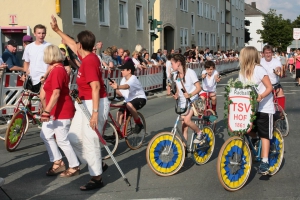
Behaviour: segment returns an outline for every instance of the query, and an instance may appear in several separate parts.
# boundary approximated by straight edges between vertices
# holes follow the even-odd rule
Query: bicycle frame
[[[118,133],[118,135],[122,137],[123,138],[127,137],[125,135],[126,128],[127,130],[126,124],[127,114],[127,110],[125,105],[122,105],[110,104],[110,107],[113,108],[124,108],[124,112],[123,121],[124,127],[123,125],[122,131],[120,128],[122,127],[118,125],[118,124],[114,119],[110,111],[108,115],[116,129]]]
[[[181,116],[182,115],[178,115],[173,128],[172,127],[171,133],[173,134],[172,138],[172,142],[173,142],[177,132],[178,134],[181,138],[185,145],[187,146],[187,141],[183,136],[182,132],[178,129],[178,124],[180,120]],[[162,153],[166,154],[167,155],[169,154],[172,147],[172,145],[170,145],[168,150],[167,152],[163,151]],[[192,141],[190,144],[189,150],[193,149],[192,148]]]
[[[14,113],[16,113],[18,109],[23,110],[28,117],[33,120],[35,124],[41,124],[39,120],[34,118],[33,115],[32,111],[31,110],[31,102],[33,97],[38,95],[33,94],[29,92],[30,93],[26,93],[25,89],[24,91],[23,89],[22,94],[17,104],[17,106],[14,111]],[[23,101],[23,97],[28,97],[28,103],[25,105]],[[20,107],[21,104],[21,109]]]
[[[262,143],[260,139],[259,138],[258,145],[257,151],[255,148],[250,139],[250,136],[247,134],[246,133],[244,138],[246,138],[251,151],[252,151],[254,156],[255,156],[255,161],[260,162],[261,160],[260,154],[261,156]]]

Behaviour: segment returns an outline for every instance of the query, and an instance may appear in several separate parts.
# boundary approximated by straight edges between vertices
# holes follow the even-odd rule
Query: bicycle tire
[[[146,157],[148,165],[152,171],[156,174],[160,176],[170,176],[178,172],[181,168],[184,162],[185,158],[185,150],[181,139],[176,136],[174,137],[174,141],[172,141],[173,133],[169,132],[161,132],[153,137],[148,144],[146,151]],[[173,145],[168,155],[163,155],[163,151],[168,151],[169,145]]]
[[[247,143],[243,141],[243,139],[237,136],[235,136],[230,138],[223,144],[218,156],[217,167],[218,178],[220,182],[225,189],[229,191],[236,191],[243,187],[247,181],[249,177],[251,171],[252,161],[252,157],[250,149]]]
[[[119,137],[116,129],[112,123],[107,121],[105,124],[105,126],[103,129],[103,134],[102,136],[104,140],[105,138],[106,143],[112,154],[114,154],[118,146],[119,141]],[[103,146],[102,142],[100,146],[101,150],[102,159],[106,159],[110,158],[110,156],[106,150],[105,148],[102,148]]]
[[[216,120],[213,122],[212,123],[208,121],[204,120],[204,125],[210,127],[215,133],[216,124],[217,120]],[[204,116],[208,116],[213,115],[215,116],[216,114],[214,113],[216,112],[211,109],[206,109],[204,112]]]
[[[203,127],[202,133],[206,136],[206,142],[205,144],[201,146],[198,144],[193,144],[193,148],[194,152],[192,153],[192,157],[194,161],[197,165],[202,165],[208,162],[213,153],[215,145],[215,138],[213,130],[209,127]],[[195,132],[193,139],[195,138],[197,134]],[[209,146],[205,146],[206,143]]]
[[[141,132],[137,134],[135,133],[134,132],[135,123],[133,117],[130,115],[129,115],[127,120],[126,121],[126,127],[125,140],[127,144],[130,149],[135,150],[141,147],[145,137],[146,133],[146,122],[143,115],[139,112],[137,112],[139,116],[144,127],[141,131]]]
[[[288,120],[287,115],[281,106],[277,104],[275,104],[275,111],[279,111],[280,115],[280,119],[276,120],[275,122],[275,126],[281,133],[283,137],[284,137],[288,136],[289,132],[289,124]]]
[[[278,129],[274,129],[273,133],[273,137],[270,141],[270,145],[269,162],[270,167],[269,170],[269,175],[275,175],[279,170],[282,163],[284,151],[284,140],[282,136],[280,131]]]
[[[26,128],[28,125],[28,119],[27,115],[24,111],[20,110],[21,111],[16,112],[12,118],[7,128],[5,138],[5,144],[7,151],[11,152],[16,150],[16,149],[20,143],[25,133],[26,129]]]

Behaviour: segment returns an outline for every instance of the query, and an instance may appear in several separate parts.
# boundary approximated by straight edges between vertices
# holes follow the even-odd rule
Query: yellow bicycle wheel
[[[213,130],[209,127],[207,127],[205,126],[202,131],[206,139],[206,141],[203,145],[195,144],[193,145],[194,149],[194,152],[192,153],[192,157],[196,164],[201,165],[201,164],[205,164],[209,160],[212,155],[215,145],[215,138]],[[194,138],[196,135],[195,133]]]
[[[146,157],[148,165],[152,171],[158,175],[163,176],[170,176],[174,174],[180,170],[184,162],[185,154],[184,147],[181,140],[176,136],[175,136],[173,141],[173,134],[170,132],[163,132],[154,136],[149,143],[147,147],[146,153]]]
[[[225,189],[231,191],[235,191],[240,189],[246,183],[248,178],[250,174],[252,162],[251,156],[251,152],[247,143],[242,140],[239,136],[235,136],[228,139],[223,145],[219,153],[217,165],[217,171],[219,180]]]
[[[273,133],[273,137],[270,141],[270,145],[269,162],[270,167],[269,170],[269,175],[273,175],[277,173],[280,168],[283,159],[284,149],[284,140],[282,136],[280,131],[278,129],[274,129]]]

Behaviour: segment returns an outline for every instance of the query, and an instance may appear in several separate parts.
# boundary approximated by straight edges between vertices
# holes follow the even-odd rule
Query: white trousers
[[[82,164],[88,164],[89,172],[91,176],[98,176],[102,174],[102,159],[101,155],[100,142],[98,137],[96,133],[90,126],[90,122],[89,121],[82,111],[77,102],[75,102],[75,106],[76,110],[75,115],[72,121],[71,127],[69,132],[68,137],[77,156]],[[99,102],[98,123],[98,129],[102,134],[103,127],[107,118],[109,110],[109,100],[106,98],[101,98]],[[92,100],[81,100],[86,109],[91,113],[93,108]]]
[[[64,120],[52,120],[48,122],[43,122],[42,127],[42,129],[40,133],[40,136],[44,142],[51,162],[54,162],[61,159],[63,157],[62,156],[58,148],[58,146],[61,148],[65,155],[69,163],[69,167],[73,168],[79,166],[79,162],[73,149],[68,138],[68,134],[70,127],[71,121],[70,119],[66,119]],[[55,142],[54,135],[55,134],[56,141]]]

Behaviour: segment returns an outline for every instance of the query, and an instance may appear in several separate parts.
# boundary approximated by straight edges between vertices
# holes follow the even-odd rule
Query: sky
[[[256,6],[257,8],[265,13],[267,13],[268,12],[270,8],[275,9],[277,14],[282,14],[283,18],[286,19],[291,19],[292,21],[297,18],[300,14],[299,9],[300,5],[300,1],[294,0],[250,0],[245,0],[245,3],[251,4],[251,2],[256,2]]]

